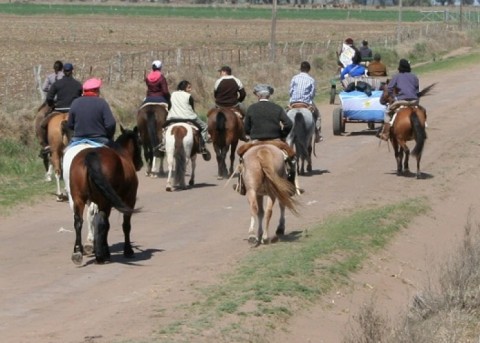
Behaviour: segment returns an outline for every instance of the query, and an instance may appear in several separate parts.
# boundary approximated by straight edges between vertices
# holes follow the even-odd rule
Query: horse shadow
[[[330,173],[330,171],[326,169],[316,169],[309,172],[304,173],[306,174],[298,174],[298,176],[303,177],[310,177],[325,174]]]
[[[152,258],[154,254],[165,251],[164,249],[152,249],[154,248],[147,249],[143,249],[138,245],[131,244],[135,252],[134,258],[127,258],[123,256],[123,242],[119,242],[112,245],[110,249],[111,254],[109,263],[119,263],[129,265],[135,265],[139,262],[149,260]],[[95,256],[93,254],[90,259],[83,265],[84,267],[92,264],[96,264]]]
[[[417,178],[415,173],[411,172],[405,173],[405,172],[401,175],[400,175],[401,177],[410,178],[416,178],[422,180],[429,180],[434,178],[434,175],[428,173],[422,172],[421,171],[420,177]],[[397,175],[396,171],[392,171],[385,174],[393,175]]]
[[[378,130],[379,129],[364,129],[366,130],[357,131],[353,131],[344,133],[344,136],[350,137],[349,136],[353,137],[358,136],[374,136],[377,134]]]
[[[279,241],[282,242],[294,242],[299,240],[303,235],[303,231],[297,230],[296,231],[292,231],[286,234],[279,236]]]

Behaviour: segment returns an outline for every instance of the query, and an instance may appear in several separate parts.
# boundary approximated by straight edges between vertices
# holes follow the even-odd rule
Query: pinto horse
[[[274,241],[278,239],[278,235],[283,235],[285,231],[285,208],[290,209],[294,214],[298,214],[296,208],[297,202],[292,196],[296,193],[295,186],[287,180],[287,176],[285,168],[284,156],[282,150],[275,146],[270,144],[254,145],[243,154],[243,163],[241,172],[246,191],[246,194],[250,207],[251,218],[249,230],[249,242],[253,243],[257,246],[263,243],[266,244]],[[280,220],[274,237],[270,240],[268,232],[274,204],[277,198],[279,202],[280,212]],[[267,197],[265,210],[264,208],[263,197]],[[254,234],[255,228],[255,221],[257,221],[257,235]],[[265,230],[263,226],[263,219],[265,219]]]
[[[130,258],[134,255],[130,240],[131,224],[131,216],[135,212],[134,208],[137,196],[138,180],[136,172],[140,170],[143,164],[137,130],[125,130],[121,128],[121,134],[117,139],[113,147],[92,147],[86,144],[82,144],[71,146],[66,150],[64,162],[64,177],[69,197],[70,206],[74,213],[74,224],[76,236],[71,260],[78,265],[82,264],[83,254],[88,250],[82,243],[83,211],[88,204],[88,228],[94,232],[89,231],[89,245],[93,244],[96,262],[103,263],[110,259],[110,253],[107,239],[110,226],[109,216],[113,207],[123,214],[124,256]]]
[[[144,157],[147,164],[146,176],[157,177],[165,174],[163,163],[165,153],[158,151],[158,147],[163,138],[163,129],[168,113],[167,108],[163,104],[151,103],[146,103],[138,110],[136,118],[138,130],[143,148],[144,152]]]
[[[297,163],[297,171],[298,175],[305,175],[305,160],[307,163],[307,172],[312,172],[312,159],[311,157],[313,149],[313,138],[315,131],[315,123],[312,112],[305,108],[294,108],[287,112],[288,117],[292,120],[293,126],[286,139],[287,144],[295,148]]]
[[[224,108],[211,108],[207,114],[207,119],[208,131],[212,141],[216,156],[218,168],[218,174],[217,179],[221,180],[221,179],[226,178],[234,172],[235,153],[239,139],[243,134],[243,126],[241,126],[236,113],[232,109]],[[230,164],[228,170],[225,160],[230,149]]]
[[[394,115],[392,124],[390,130],[390,139],[394,152],[397,165],[397,176],[410,175],[409,164],[409,157],[410,153],[416,157],[416,178],[419,179],[423,176],[420,169],[420,163],[425,143],[427,137],[425,127],[427,114],[425,108],[419,105],[413,105],[406,103],[406,105],[400,104]],[[383,93],[380,100],[381,104],[392,104],[396,101],[388,92],[388,80],[383,89]],[[428,94],[435,85],[434,83],[421,90],[418,94],[419,98]],[[407,144],[410,140],[415,140],[415,145],[411,153]]]
[[[167,180],[166,191],[171,191],[177,186],[181,189],[186,189],[185,178],[188,161],[191,161],[191,173],[189,182],[189,186],[193,186],[195,181],[196,156],[199,151],[199,133],[197,128],[185,122],[175,122],[169,125],[168,124],[165,134],[165,147],[167,158],[168,173]],[[173,184],[172,181],[172,172],[173,174]]]

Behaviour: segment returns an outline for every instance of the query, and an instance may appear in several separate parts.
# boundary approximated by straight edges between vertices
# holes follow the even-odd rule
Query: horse
[[[143,163],[137,129],[127,130],[121,127],[121,134],[116,140],[112,147],[103,146],[93,147],[88,144],[71,145],[66,151],[64,161],[64,179],[68,193],[70,206],[74,214],[74,225],[76,236],[71,260],[78,266],[82,263],[83,255],[93,247],[96,262],[102,264],[110,260],[110,253],[107,239],[110,226],[109,219],[112,207],[116,209],[123,214],[123,221],[122,225],[124,236],[123,256],[131,259],[134,255],[130,240],[131,224],[131,214],[138,212],[135,208],[138,185],[138,180],[136,172],[142,168]],[[89,230],[86,246],[82,244],[83,211],[88,203],[87,221]]]
[[[292,120],[293,126],[286,139],[287,144],[295,148],[297,163],[297,175],[305,175],[305,160],[307,163],[307,172],[312,172],[312,160],[311,156],[314,148],[313,139],[315,131],[315,123],[312,112],[306,108],[293,108],[287,112],[288,117]]]
[[[157,177],[160,175],[165,175],[163,163],[165,155],[163,152],[158,151],[158,147],[163,138],[163,129],[168,113],[167,109],[163,104],[147,103],[140,107],[136,116],[138,130],[143,148],[145,161],[147,162],[146,176]],[[158,164],[157,158],[160,160]]]
[[[278,236],[284,235],[285,231],[285,207],[297,216],[298,213],[296,208],[297,202],[292,196],[296,193],[295,187],[287,178],[285,167],[284,156],[282,150],[271,144],[254,145],[243,154],[243,163],[241,171],[246,191],[246,196],[249,203],[251,218],[249,230],[249,242],[257,246],[278,240]],[[275,235],[271,240],[269,237],[269,228],[274,204],[278,198],[280,211],[280,218]],[[264,208],[263,197],[267,197],[265,210]],[[257,221],[257,235],[254,234],[255,230],[255,221]],[[265,217],[265,230],[262,222]]]
[[[57,201],[60,202],[66,200],[66,195],[61,191],[60,180],[62,177],[62,164],[63,152],[70,140],[71,136],[70,131],[67,126],[68,113],[58,112],[51,112],[51,107],[44,103],[38,108],[34,121],[35,133],[40,142],[44,140],[41,126],[46,124],[47,142],[50,148],[50,153],[41,155],[46,172],[45,175],[45,180],[49,182],[52,181],[52,174],[55,174],[57,190],[56,191]],[[44,123],[45,118],[48,118],[46,123]]]
[[[212,141],[216,156],[218,168],[218,174],[217,179],[220,180],[229,176],[234,172],[235,153],[239,139],[243,134],[243,128],[240,124],[237,115],[233,110],[226,108],[211,108],[207,114],[207,119],[208,131]],[[230,165],[228,170],[225,160],[230,149]]]
[[[185,122],[175,122],[169,125],[168,124],[165,134],[165,148],[167,159],[168,174],[167,179],[166,191],[171,191],[177,186],[181,189],[186,189],[185,178],[187,165],[189,160],[191,161],[191,174],[189,182],[189,186],[193,186],[195,178],[196,156],[199,151],[199,133],[196,127]],[[172,174],[173,170],[175,171],[173,177],[173,186],[172,183]]]
[[[393,123],[390,129],[390,140],[392,144],[397,165],[397,176],[410,175],[409,164],[409,157],[410,153],[416,157],[416,178],[419,179],[423,177],[420,168],[420,163],[425,143],[427,137],[425,128],[426,118],[426,109],[422,106],[405,103],[398,108],[393,118]],[[384,86],[382,95],[379,101],[383,104],[392,104],[396,101],[388,92],[388,80]],[[434,83],[421,90],[418,94],[419,98],[428,94],[435,85]],[[415,140],[415,145],[411,153],[407,144],[410,140]]]

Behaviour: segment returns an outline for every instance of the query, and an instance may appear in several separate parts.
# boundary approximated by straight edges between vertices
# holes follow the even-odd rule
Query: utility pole
[[[398,18],[397,31],[397,44],[399,44],[401,39],[401,32],[402,14],[402,0],[399,0]]]
[[[276,48],[276,40],[275,36],[276,28],[276,24],[277,4],[277,0],[273,0],[272,3],[273,7],[272,8],[272,23],[271,28],[270,49],[270,60],[271,62],[275,62]]]

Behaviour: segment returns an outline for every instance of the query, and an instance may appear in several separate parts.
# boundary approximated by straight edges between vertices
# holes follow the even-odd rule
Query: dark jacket
[[[147,91],[146,96],[149,97],[162,97],[168,100],[170,99],[170,95],[167,82],[165,77],[162,75],[159,80],[155,82],[150,82],[146,77],[145,80],[147,87]]]
[[[244,121],[244,125],[245,133],[253,140],[281,139],[286,137],[292,128],[293,124],[283,108],[272,102],[265,100],[260,100],[260,101],[250,106],[247,111]]]
[[[238,79],[233,76],[229,75],[230,76],[225,76],[220,79],[216,81],[214,92],[215,102],[218,106],[225,107],[231,107],[235,106],[244,101],[246,94],[245,90],[242,84]]]
[[[109,139],[113,139],[116,127],[116,121],[107,102],[102,98],[94,96],[84,96],[74,100],[70,108],[67,125],[69,129],[74,130],[73,138],[95,138],[104,137]]]
[[[64,75],[62,78],[53,83],[48,92],[46,97],[46,101],[49,106],[59,109],[65,108],[68,109],[71,105],[74,100],[82,95],[83,90],[82,88],[82,84],[71,76]]]
[[[418,100],[419,84],[419,79],[415,74],[407,72],[401,72],[393,76],[393,77],[388,84],[388,91],[389,95],[394,96],[396,100]]]

